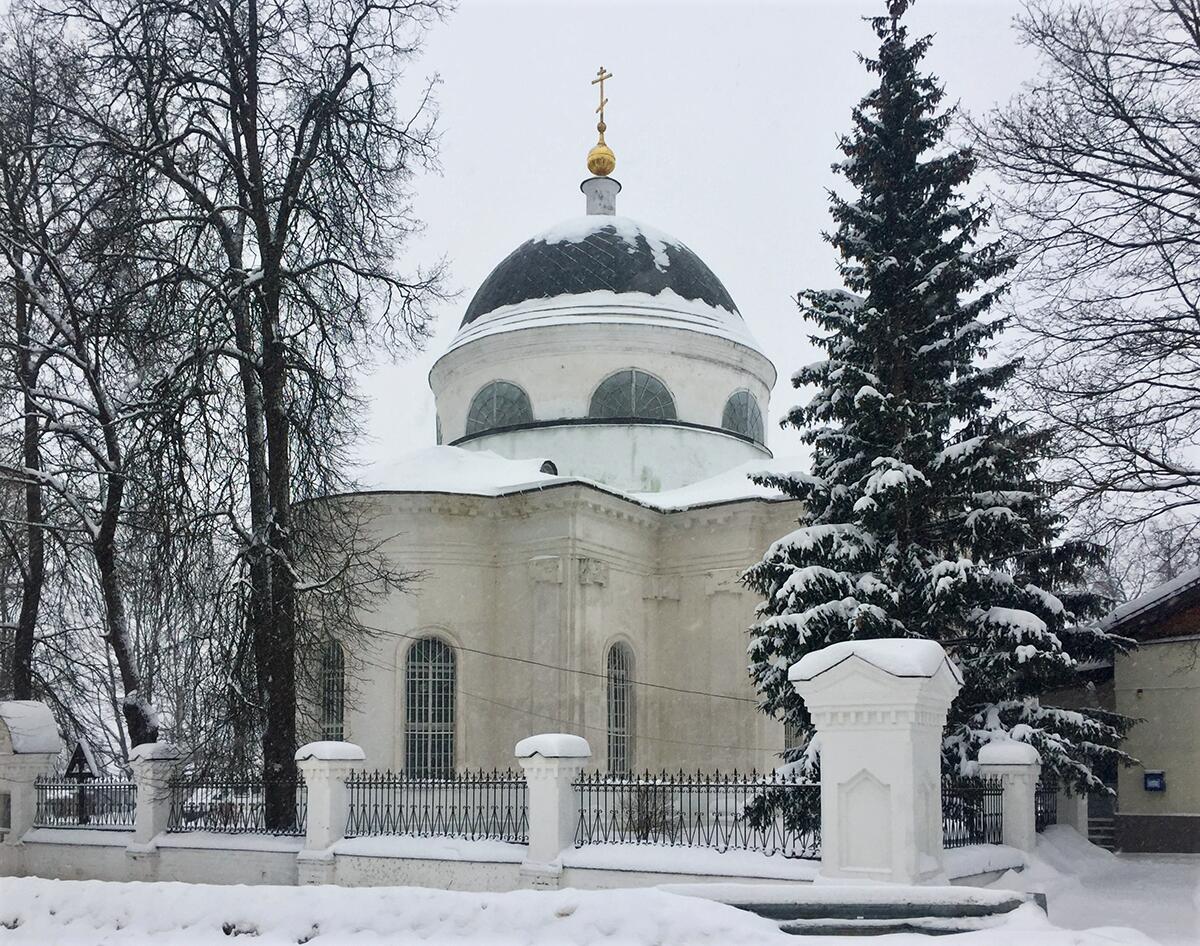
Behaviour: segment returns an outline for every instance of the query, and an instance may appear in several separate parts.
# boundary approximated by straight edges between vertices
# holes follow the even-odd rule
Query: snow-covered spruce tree
[[[1098,559],[1098,548],[1064,540],[1037,469],[1044,436],[1007,417],[993,402],[1016,365],[980,365],[1003,321],[989,315],[1014,259],[995,243],[977,243],[989,209],[961,195],[976,166],[971,153],[945,144],[951,113],[937,111],[944,92],[935,77],[917,71],[931,38],[909,39],[901,19],[908,2],[894,0],[887,15],[870,20],[880,40],[879,58],[862,60],[879,82],[853,111],[853,132],[839,142],[846,159],[834,167],[857,190],[857,199],[830,198],[836,230],[826,238],[839,253],[844,290],[802,292],[799,301],[803,314],[820,328],[813,341],[828,357],[797,372],[795,387],[816,386],[817,394],[786,417],[814,449],[812,473],[761,478],[806,504],[798,529],[774,543],[743,580],[764,597],[748,651],[762,710],[793,725],[801,738],[791,757],[811,767],[820,759],[808,715],[786,679],[788,667],[807,653],[850,638],[926,638],[941,641],[964,671],[965,684],[952,709],[944,744],[944,772],[970,774],[979,746],[1003,734],[1034,744],[1043,756],[1045,770],[1079,789],[1100,790],[1094,767],[1104,757],[1114,758],[1129,721],[1099,710],[1061,710],[1043,702],[1052,691],[1081,683],[1079,664],[1111,655],[1123,643],[1091,626],[1101,602],[1080,590],[1082,569]]]

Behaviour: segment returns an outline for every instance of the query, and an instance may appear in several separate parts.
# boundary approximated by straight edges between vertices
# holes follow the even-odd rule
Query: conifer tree
[[[995,400],[1017,365],[984,363],[1003,321],[991,313],[1015,260],[997,243],[982,240],[989,207],[962,196],[976,166],[970,150],[951,147],[945,140],[953,112],[938,109],[944,93],[937,79],[918,70],[932,38],[910,38],[902,20],[908,0],[892,0],[888,15],[869,20],[880,41],[878,59],[860,58],[879,83],[853,108],[853,131],[839,141],[845,159],[833,167],[857,192],[851,200],[830,194],[835,230],[825,238],[837,250],[844,289],[800,293],[802,315],[818,327],[812,342],[828,356],[794,375],[795,387],[816,386],[816,395],[785,418],[814,449],[812,473],[760,477],[806,505],[797,530],[776,541],[742,579],[764,597],[749,645],[750,669],[763,711],[791,723],[802,738],[791,757],[810,768],[820,760],[808,715],[786,678],[788,667],[807,653],[849,639],[924,638],[940,641],[963,671],[965,685],[952,707],[944,744],[944,772],[970,774],[980,745],[1006,736],[1031,743],[1042,753],[1044,769],[1080,790],[1101,790],[1094,768],[1099,761],[1124,758],[1117,747],[1129,721],[1100,710],[1060,710],[1043,701],[1052,691],[1081,683],[1080,664],[1108,657],[1125,643],[1094,627],[1101,601],[1081,590],[1083,570],[1098,560],[1098,548],[1065,539],[1037,469],[1045,435],[1008,417]]]

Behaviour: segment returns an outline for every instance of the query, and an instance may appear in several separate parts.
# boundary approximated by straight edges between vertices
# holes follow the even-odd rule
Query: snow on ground
[[[0,878],[0,946],[201,946],[244,943],[262,946],[311,942],[315,946],[358,946],[362,944],[477,944],[481,946],[545,946],[728,944],[836,946],[1030,946],[1192,946],[1200,942],[1200,856],[1113,856],[1090,845],[1069,827],[1053,826],[1040,836],[1037,851],[1024,873],[1008,872],[985,896],[1004,890],[1041,891],[1049,895],[1049,918],[1030,903],[1003,918],[996,926],[932,939],[913,934],[793,939],[756,915],[696,897],[702,886],[688,884],[686,897],[655,889],[591,891],[521,891],[509,893],[471,893],[418,888],[259,887],[57,881],[34,878]],[[856,898],[885,888],[856,888]],[[954,888],[955,898],[973,896],[966,888]],[[798,889],[815,896],[819,887],[804,885]],[[830,899],[837,899],[837,887],[824,888]],[[713,889],[729,895],[728,884]]]
[[[502,894],[465,893],[419,888],[256,887],[56,881],[31,878],[0,878],[0,945],[7,946],[105,946],[124,943],[151,946],[198,946],[244,944],[248,946],[375,944],[476,944],[480,946],[573,946],[577,944],[636,944],[737,946],[794,943],[767,920],[722,904],[680,897],[652,889],[601,891],[521,891]]]
[[[993,886],[998,888],[1046,892],[1048,898],[1050,921],[1059,926],[1077,930],[1102,925],[1134,928],[1166,946],[1200,945],[1200,855],[1114,855],[1087,842],[1072,827],[1054,824],[1039,836],[1036,853],[1023,873],[1009,872]]]

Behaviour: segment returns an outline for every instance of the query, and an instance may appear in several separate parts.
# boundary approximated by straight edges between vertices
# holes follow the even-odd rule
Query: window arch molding
[[[663,420],[677,420],[677,415],[674,397],[664,382],[654,375],[639,368],[625,368],[610,374],[601,381],[594,390],[589,402],[588,417],[593,419],[614,418],[639,418]]]
[[[458,738],[459,717],[457,695],[459,665],[457,646],[439,629],[425,629],[412,636],[416,638],[400,645],[400,667],[403,683],[399,710],[403,719],[401,747],[404,770],[417,777],[446,776],[455,770],[459,751]]]
[[[636,695],[635,678],[636,658],[631,644],[625,638],[616,638],[609,642],[605,650],[606,712],[606,743],[608,772],[615,774],[629,774],[634,770],[636,755]]]
[[[765,430],[763,414],[758,401],[748,389],[739,389],[731,394],[725,402],[721,422],[721,428],[752,438],[756,442],[765,443]]]
[[[467,436],[499,428],[531,423],[534,419],[531,403],[527,393],[521,386],[507,380],[493,380],[484,385],[472,398],[468,409],[465,430]]]

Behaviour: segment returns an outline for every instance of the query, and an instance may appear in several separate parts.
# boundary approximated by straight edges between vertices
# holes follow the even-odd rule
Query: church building
[[[590,176],[581,185],[587,213],[549,228],[521,244],[494,268],[466,307],[459,332],[429,374],[437,410],[437,443],[394,465],[385,487],[354,494],[392,562],[423,577],[362,619],[379,633],[356,654],[332,644],[323,669],[322,726],[325,736],[360,743],[370,764],[429,776],[474,767],[509,767],[517,740],[545,730],[575,733],[589,739],[595,766],[605,770],[770,768],[784,745],[783,726],[759,712],[747,672],[746,645],[758,598],[737,580],[771,542],[795,527],[797,503],[752,482],[748,474],[781,467],[768,448],[764,420],[776,374],[722,282],[697,254],[666,233],[617,214],[619,185],[601,111],[600,140],[587,157]],[[355,668],[343,687],[342,668]]]

